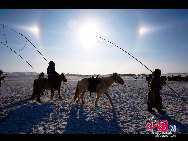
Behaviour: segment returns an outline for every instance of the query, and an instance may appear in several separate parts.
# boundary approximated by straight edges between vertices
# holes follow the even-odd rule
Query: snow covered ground
[[[98,103],[99,107],[97,112],[93,104],[96,96],[96,92],[91,95],[87,92],[85,96],[85,104],[70,104],[74,96],[75,89],[77,82],[84,77],[79,75],[75,76],[66,76],[68,80],[67,85],[72,91],[68,90],[66,86],[62,84],[61,92],[63,100],[59,100],[56,93],[53,101],[50,100],[50,91],[44,93],[46,94],[41,97],[42,103],[32,102],[28,100],[32,93],[33,80],[38,76],[34,74],[20,75],[22,74],[9,74],[5,82],[0,89],[0,134],[152,134],[151,130],[147,130],[147,124],[151,122],[150,118],[154,117],[157,122],[164,120],[168,121],[168,125],[176,125],[176,134],[188,134],[188,106],[182,100],[172,93],[172,92],[168,87],[164,86],[161,94],[164,109],[167,113],[164,115],[159,115],[157,112],[153,115],[147,111],[147,97],[148,91],[147,82],[145,81],[145,77],[140,77],[136,79],[132,76],[122,76],[125,83],[122,87],[122,85],[113,84],[109,90],[109,94],[115,107],[111,108],[107,98],[103,94],[99,99]],[[167,81],[167,84],[171,87],[185,99],[188,100],[188,82],[183,82]],[[153,130],[157,132],[157,127]]]

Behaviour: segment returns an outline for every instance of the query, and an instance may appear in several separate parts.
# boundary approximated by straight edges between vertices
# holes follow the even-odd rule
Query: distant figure
[[[154,112],[154,110],[152,110],[152,108],[156,108],[157,109],[159,114],[163,114],[166,112],[162,110],[162,99],[160,95],[160,90],[162,90],[162,86],[165,85],[166,82],[164,81],[162,81],[161,76],[161,70],[159,69],[155,69],[155,70],[152,75],[153,75],[150,83],[149,84],[149,88],[148,99],[147,104],[149,113],[150,112]]]
[[[50,60],[49,65],[47,69],[48,79],[49,80],[53,83],[53,86],[54,90],[58,89],[58,86],[57,88],[59,81],[59,75],[55,70],[55,64],[52,60],[51,62]]]
[[[1,71],[0,69],[0,88],[1,86],[1,80],[5,80],[3,79],[7,76],[1,76],[3,73],[2,69]]]

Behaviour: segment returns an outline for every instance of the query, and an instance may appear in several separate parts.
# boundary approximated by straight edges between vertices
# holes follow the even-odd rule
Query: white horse
[[[105,94],[109,101],[112,107],[113,107],[113,104],[111,99],[108,93],[108,91],[111,85],[115,82],[115,83],[123,85],[124,83],[123,79],[116,73],[114,73],[108,77],[98,78],[100,79],[99,83],[96,88],[96,92],[97,94],[96,99],[94,105],[97,106],[97,104],[98,100],[101,95],[101,94]],[[79,96],[81,93],[82,104],[84,104],[84,95],[88,89],[89,83],[89,78],[85,78],[79,81],[78,82],[76,88],[75,97],[74,95],[73,103],[77,102],[77,104],[80,100]],[[78,100],[76,101],[76,100],[78,97]]]

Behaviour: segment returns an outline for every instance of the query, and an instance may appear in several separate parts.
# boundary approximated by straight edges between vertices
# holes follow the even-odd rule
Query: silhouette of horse
[[[94,105],[97,106],[97,104],[98,100],[101,95],[102,94],[104,93],[108,99],[112,107],[113,107],[113,104],[111,99],[108,93],[108,91],[111,85],[115,82],[115,83],[123,85],[124,83],[123,79],[116,73],[114,73],[108,77],[99,78],[99,82],[96,87],[96,92],[97,94],[96,99]],[[81,93],[82,104],[86,103],[84,101],[84,95],[88,89],[89,83],[89,78],[85,78],[79,81],[78,82],[76,88],[75,97],[74,95],[73,103],[77,102],[77,104],[80,100],[79,96]],[[76,100],[78,97],[78,100],[76,101]]]
[[[40,95],[46,90],[44,89],[51,90],[51,100],[53,100],[54,95],[54,91],[55,91],[53,87],[53,83],[52,85],[53,82],[50,81],[46,78],[39,78],[34,80],[33,89],[33,93],[30,99],[32,100],[36,97],[34,96],[37,96],[37,100],[40,104],[41,100],[40,102]],[[62,82],[67,82],[67,80],[64,74],[65,73],[61,73],[60,77],[59,75],[58,90],[57,88],[58,92],[59,99],[62,99],[61,95],[60,97],[60,92],[61,82],[64,81]]]

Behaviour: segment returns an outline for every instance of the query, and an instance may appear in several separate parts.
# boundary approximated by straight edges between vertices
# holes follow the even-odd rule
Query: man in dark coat
[[[59,78],[59,74],[55,71],[55,64],[52,60],[51,62],[50,60],[49,65],[47,69],[48,79],[49,80],[54,84],[52,85],[55,90],[58,89]]]
[[[155,70],[152,75],[153,75],[150,83],[149,86],[148,101],[147,100],[148,111],[151,112],[155,112],[151,109],[154,108],[156,108],[157,109],[159,114],[163,114],[166,112],[162,110],[162,99],[160,95],[160,90],[162,90],[162,86],[165,85],[165,81],[162,81],[161,76],[161,70],[159,69],[155,69]]]

